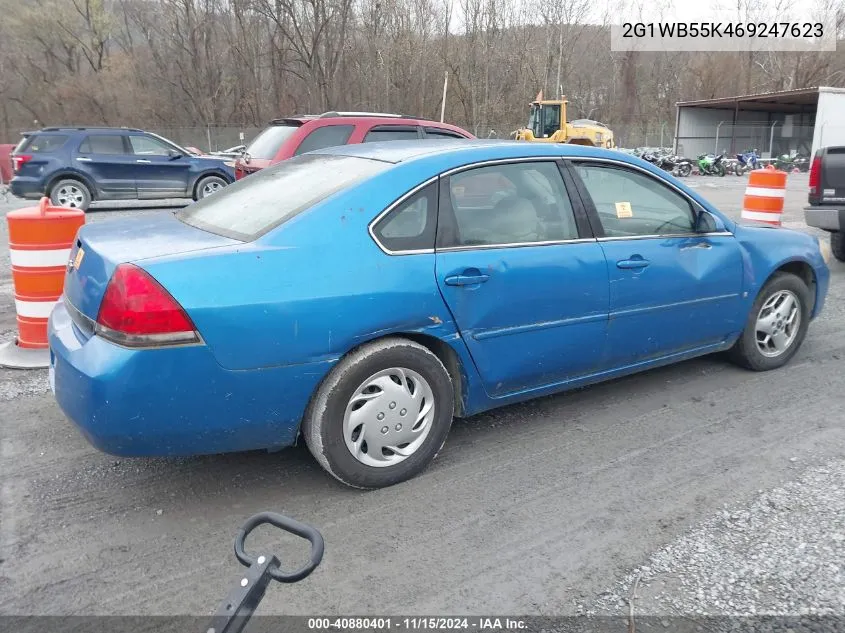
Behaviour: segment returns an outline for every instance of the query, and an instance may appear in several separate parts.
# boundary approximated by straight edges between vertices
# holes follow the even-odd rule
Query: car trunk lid
[[[172,213],[165,212],[143,217],[93,223],[82,227],[72,248],[64,285],[64,297],[78,312],[92,320],[96,320],[103,295],[115,269],[120,263],[130,263],[161,256],[241,244],[238,240],[207,232],[179,221]]]

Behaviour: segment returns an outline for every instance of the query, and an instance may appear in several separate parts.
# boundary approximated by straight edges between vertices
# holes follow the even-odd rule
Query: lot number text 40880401
[[[412,630],[519,630],[526,628],[526,624],[523,620],[505,617],[347,617],[333,617],[329,618],[308,618],[308,629],[317,630]]]

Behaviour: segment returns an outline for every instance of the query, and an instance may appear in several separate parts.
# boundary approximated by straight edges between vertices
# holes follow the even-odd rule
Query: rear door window
[[[129,153],[124,144],[124,137],[120,135],[90,135],[84,139],[79,148],[79,153],[84,154],[97,154],[120,155]]]
[[[175,151],[173,147],[157,139],[151,137],[138,135],[133,135],[129,137],[131,147],[135,155],[166,156]]]
[[[327,155],[308,155],[293,158],[263,170],[185,208],[176,215],[181,221],[197,228],[243,241],[251,241],[326,198],[390,167],[390,163],[356,157]]]
[[[246,152],[251,158],[262,160],[273,160],[286,140],[291,137],[296,130],[300,127],[300,124],[283,124],[281,125],[272,125],[261,132],[247,147]]]
[[[61,148],[69,138],[67,135],[45,134],[35,134],[23,140],[14,151],[17,153],[21,152],[40,153],[48,153],[53,152]]]
[[[427,127],[425,130],[425,134],[426,138],[455,139],[466,139],[466,137],[452,131],[443,129]]]
[[[364,137],[363,142],[374,142],[398,140],[419,140],[420,136],[418,128],[411,126],[377,126],[372,128]]]
[[[345,145],[350,137],[354,129],[354,125],[331,125],[319,127],[314,130],[304,139],[296,150],[295,155],[299,155],[308,152],[335,146]]]
[[[484,246],[566,241],[576,239],[579,235],[573,208],[557,165],[553,162],[528,162],[485,166],[471,169],[449,176],[448,193],[452,217],[444,216],[441,247]]]

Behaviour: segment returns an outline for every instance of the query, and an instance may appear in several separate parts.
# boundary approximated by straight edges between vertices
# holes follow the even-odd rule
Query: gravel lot
[[[45,372],[0,370],[0,614],[208,614],[230,587],[238,568],[230,551],[232,537],[246,516],[266,508],[287,513],[320,527],[328,543],[323,565],[306,582],[269,590],[261,612],[277,614],[600,614],[627,617],[636,581],[635,616],[845,614],[845,416],[842,405],[845,388],[845,265],[833,262],[830,294],[823,315],[812,324],[805,345],[786,369],[761,375],[741,370],[714,356],[458,421],[438,460],[422,477],[389,489],[367,493],[344,488],[320,471],[305,449],[168,460],[124,460],[97,453],[63,417],[48,392]],[[688,178],[688,182],[732,216],[738,216],[745,179]],[[0,341],[13,337],[14,315],[5,223],[0,233]],[[790,176],[785,225],[802,229],[807,176]],[[288,561],[304,556],[296,541],[271,545]],[[147,210],[90,212],[95,223]],[[256,542],[269,549],[272,534],[263,533]],[[25,205],[15,201],[0,210]]]

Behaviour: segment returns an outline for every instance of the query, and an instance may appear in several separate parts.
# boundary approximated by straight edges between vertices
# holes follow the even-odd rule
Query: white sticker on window
[[[633,217],[632,207],[629,202],[625,201],[626,202],[616,202],[615,205],[617,218],[629,218]]]

